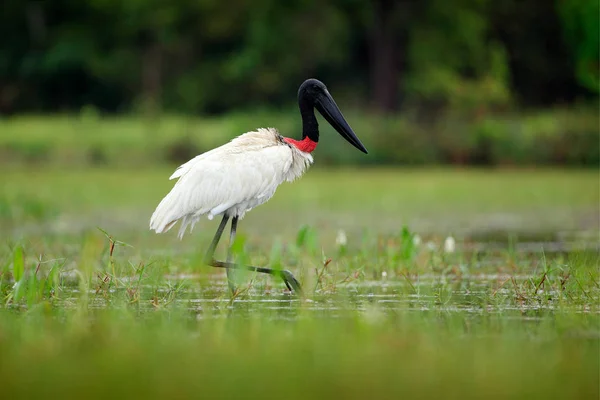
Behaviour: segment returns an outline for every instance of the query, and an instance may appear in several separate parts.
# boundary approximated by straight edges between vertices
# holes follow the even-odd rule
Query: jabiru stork
[[[356,148],[366,154],[367,150],[350,127],[325,85],[317,79],[308,79],[299,86],[298,100],[302,123],[302,141],[282,136],[275,128],[262,128],[240,135],[226,144],[197,156],[176,169],[169,179],[178,179],[172,189],[161,201],[151,217],[149,228],[157,233],[166,232],[181,220],[179,235],[180,240],[190,225],[190,232],[201,216],[206,215],[210,219],[218,215],[223,215],[220,224],[205,256],[205,261],[208,265],[226,269],[230,290],[235,290],[231,274],[233,269],[241,268],[281,277],[289,290],[301,293],[301,286],[291,272],[261,267],[236,265],[232,259],[231,245],[234,241],[239,220],[250,210],[268,201],[281,183],[293,181],[301,176],[313,162],[312,153],[317,146],[319,139],[319,130],[314,108],[318,111],[340,135]],[[225,262],[213,259],[215,250],[230,217],[232,217],[228,255]]]

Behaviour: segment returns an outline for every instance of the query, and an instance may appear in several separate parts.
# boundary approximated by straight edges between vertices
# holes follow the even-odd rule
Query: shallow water
[[[119,277],[119,285],[106,284],[108,276],[98,270],[87,293],[80,292],[79,273],[71,267],[61,271],[61,290],[51,301],[54,306],[69,309],[79,307],[83,304],[92,309],[107,309],[115,305],[131,306],[143,313],[159,308],[170,308],[190,312],[198,318],[214,318],[233,315],[246,317],[259,316],[274,319],[290,319],[307,316],[335,318],[350,313],[384,313],[388,314],[420,312],[463,313],[467,315],[500,314],[506,313],[512,318],[538,318],[542,315],[565,311],[579,313],[600,314],[600,286],[595,282],[586,293],[581,291],[566,294],[557,289],[557,275],[553,283],[535,288],[541,280],[545,261],[564,260],[573,255],[584,255],[598,266],[600,259],[599,232],[581,231],[521,235],[516,242],[505,234],[488,233],[458,241],[455,251],[444,253],[439,242],[435,248],[428,248],[426,241],[419,249],[420,254],[445,259],[432,267],[426,262],[408,275],[399,272],[390,264],[389,270],[366,267],[365,274],[358,279],[343,283],[339,270],[328,276],[325,284],[317,286],[315,282],[305,284],[303,288],[306,294],[302,299],[286,290],[278,279],[259,274],[247,273],[239,283],[240,293],[233,299],[230,294],[225,273],[206,267],[199,272],[178,273],[176,266],[171,274],[164,275],[154,284],[137,284],[138,275]],[[137,290],[140,299],[132,302],[128,288]],[[507,255],[515,256],[513,265],[508,266]],[[303,272],[300,268],[293,273]]]
[[[502,285],[513,278],[519,281],[534,279],[535,275],[481,274],[461,277],[459,281],[441,283],[440,277],[433,274],[423,275],[410,284],[405,280],[365,280],[337,286],[335,291],[312,290],[302,298],[283,290],[278,284],[275,288],[255,287],[245,288],[242,294],[232,300],[226,281],[226,275],[214,275],[211,280],[202,284],[193,283],[178,291],[169,302],[152,300],[152,296],[167,296],[171,289],[141,286],[142,299],[134,305],[141,313],[149,312],[156,308],[168,307],[193,313],[198,319],[237,316],[250,318],[257,316],[274,320],[287,320],[301,317],[334,318],[345,316],[352,312],[367,313],[371,315],[415,312],[458,313],[468,315],[498,314],[510,318],[520,318],[524,320],[534,320],[559,312],[600,314],[600,306],[589,302],[583,297],[570,299],[571,304],[565,307],[564,296],[557,290],[539,290],[527,299],[518,300],[517,291],[508,284]],[[109,308],[125,290],[113,288],[106,292],[88,291],[88,307],[95,309]],[[78,289],[65,289],[57,306],[68,308],[77,307],[83,295]]]

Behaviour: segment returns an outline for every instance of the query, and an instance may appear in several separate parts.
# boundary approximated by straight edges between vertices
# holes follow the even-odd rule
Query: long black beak
[[[367,150],[355,134],[352,129],[348,124],[336,103],[328,91],[324,91],[316,100],[315,107],[337,132],[352,145],[364,153],[368,154]]]

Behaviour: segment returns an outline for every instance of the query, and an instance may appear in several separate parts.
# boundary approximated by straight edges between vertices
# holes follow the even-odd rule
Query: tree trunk
[[[396,72],[396,58],[394,42],[394,31],[392,13],[394,6],[394,0],[374,0],[373,4],[374,10],[373,9],[374,18],[370,36],[371,75],[372,99],[374,109],[383,112],[391,112],[395,110],[396,106],[398,87]]]
[[[150,43],[144,50],[142,58],[142,100],[145,113],[147,117],[153,117],[160,111],[161,105],[162,79],[161,81],[163,55],[162,50],[160,45],[156,43]]]

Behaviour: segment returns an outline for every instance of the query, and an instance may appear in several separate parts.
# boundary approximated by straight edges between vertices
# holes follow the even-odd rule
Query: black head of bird
[[[336,103],[324,84],[320,81],[316,79],[308,79],[301,84],[298,93],[298,100],[303,122],[303,139],[307,137],[315,143],[319,141],[319,135],[318,124],[314,112],[315,108],[340,135],[356,148],[366,154],[368,153],[366,149],[347,122]]]

